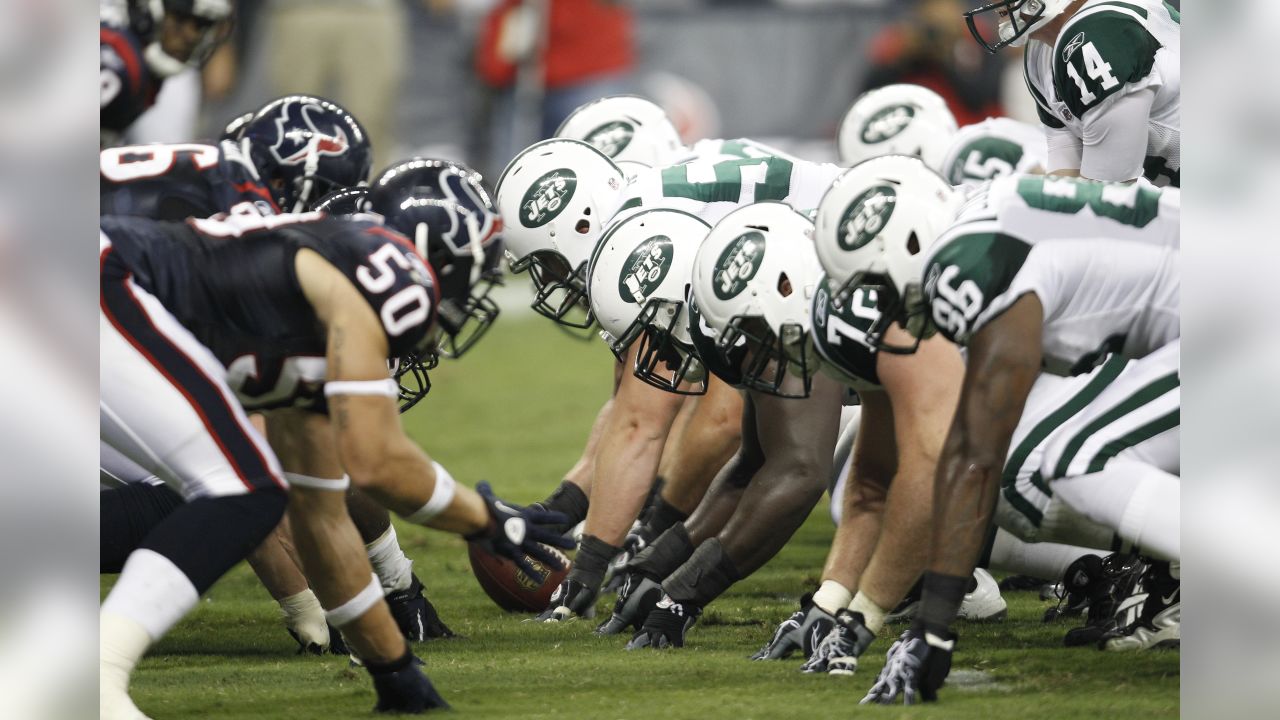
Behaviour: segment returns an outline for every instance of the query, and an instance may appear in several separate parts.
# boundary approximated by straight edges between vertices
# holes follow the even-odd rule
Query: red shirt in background
[[[545,61],[545,84],[549,89],[571,85],[593,76],[630,70],[634,63],[631,11],[620,3],[601,0],[548,0],[550,9],[549,32]],[[476,59],[476,68],[481,80],[493,87],[507,87],[515,82],[516,66],[498,54],[498,40],[506,14],[521,4],[520,0],[503,0],[486,17],[480,36]]]

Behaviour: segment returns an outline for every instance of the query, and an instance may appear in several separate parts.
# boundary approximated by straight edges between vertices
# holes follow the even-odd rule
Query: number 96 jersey
[[[1178,191],[1136,184],[1120,185],[1038,176],[1011,176],[993,182],[971,198],[955,224],[932,245],[924,264],[924,289],[934,325],[949,339],[961,346],[1024,294],[1035,293],[1043,307],[1042,351],[1046,370],[1063,376],[1087,372],[1108,353],[1121,352],[1129,358],[1141,358],[1179,337]]]
[[[431,269],[403,236],[376,223],[330,217],[317,213],[265,217],[242,216],[177,223],[157,222],[138,218],[104,217],[100,226],[111,247],[102,271],[106,277],[108,259],[115,263],[115,270],[155,297],[174,318],[212,352],[226,370],[226,381],[248,411],[291,406],[324,411],[322,387],[325,379],[326,332],[303,293],[296,274],[295,255],[305,248],[317,253],[349,279],[379,319],[389,347],[389,360],[422,351],[429,340],[438,300],[437,284]]]

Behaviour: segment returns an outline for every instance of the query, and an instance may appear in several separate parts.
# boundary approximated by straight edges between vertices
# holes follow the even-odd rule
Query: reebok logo
[[[1063,61],[1068,62],[1072,56],[1085,44],[1085,34],[1082,32],[1076,35],[1064,48],[1063,55]]]

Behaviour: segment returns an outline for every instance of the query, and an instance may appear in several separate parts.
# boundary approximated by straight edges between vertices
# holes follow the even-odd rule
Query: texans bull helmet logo
[[[352,147],[347,134],[338,119],[319,105],[308,101],[287,101],[281,104],[279,114],[275,121],[277,128],[277,139],[270,149],[276,160],[282,165],[297,165],[305,163],[313,150],[318,156],[341,156]]]

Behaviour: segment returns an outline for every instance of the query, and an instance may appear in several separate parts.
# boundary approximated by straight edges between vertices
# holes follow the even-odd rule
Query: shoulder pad
[[[1160,44],[1139,19],[1132,14],[1136,8],[1145,14],[1145,10],[1129,3],[1105,3],[1099,8],[1068,24],[1053,49],[1053,81],[1057,94],[1071,112],[1078,118],[1127,86],[1141,82],[1151,73]]]

